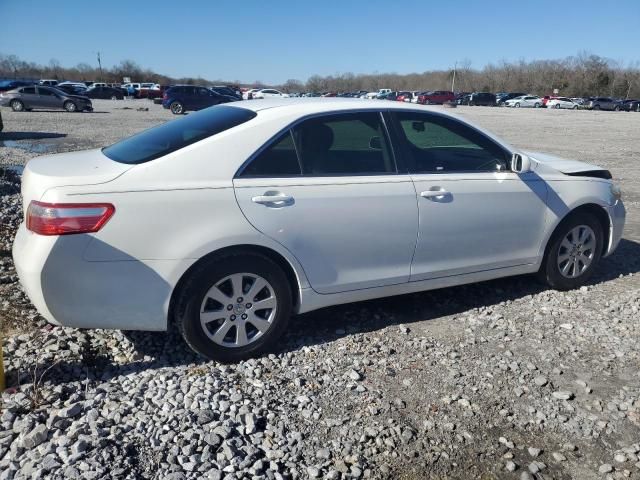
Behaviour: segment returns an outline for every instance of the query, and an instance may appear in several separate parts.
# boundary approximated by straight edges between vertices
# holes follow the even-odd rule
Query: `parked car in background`
[[[217,93],[205,87],[185,85],[180,85],[171,87],[164,92],[162,104],[164,108],[170,109],[173,114],[182,114],[188,111],[197,111],[212,106],[233,101],[228,97]]]
[[[501,97],[496,97],[496,104],[499,106],[505,106],[505,102],[514,98],[527,95],[525,94],[527,93],[511,92],[509,93],[505,93],[500,96]]]
[[[22,178],[24,220],[13,242],[13,261],[22,286],[42,316],[52,323],[78,328],[162,330],[176,326],[191,347],[205,357],[232,363],[273,349],[286,330],[290,316],[334,305],[531,273],[555,290],[572,290],[586,284],[602,258],[611,254],[621,241],[626,209],[609,171],[591,164],[515,149],[484,130],[446,112],[432,112],[402,103],[320,100],[301,102],[278,99],[216,106],[155,127],[105,148],[37,157],[27,162]]]
[[[387,94],[391,92],[391,89],[386,88],[382,88],[377,91],[370,92],[365,95],[365,98],[370,99],[378,98],[382,95],[383,95]]]
[[[103,99],[120,100],[124,99],[124,94],[122,90],[118,88],[113,88],[104,86],[100,86],[96,87],[93,87],[85,91],[85,95],[90,98],[95,99]]]
[[[255,89],[250,89],[244,92],[243,92],[242,96],[244,100],[249,100],[253,99],[253,95],[257,92],[261,90],[260,88],[253,88]]]
[[[235,90],[229,87],[225,86],[212,86],[214,87],[210,87],[210,89],[222,95],[226,95],[234,98],[237,100],[242,100],[243,98],[242,94],[237,93]]]
[[[56,88],[63,91],[68,94],[75,95],[79,95],[83,96],[87,90],[87,88],[85,87],[79,87],[78,85],[74,84],[70,84],[62,85],[64,84],[60,84],[55,87]]]
[[[474,92],[465,98],[465,104],[471,106],[496,106],[496,99],[495,94],[487,92]]]
[[[610,97],[594,97],[585,104],[585,108],[592,110],[603,110],[616,111],[620,110],[620,102]]]
[[[542,108],[542,100],[540,97],[529,95],[525,95],[510,99],[505,102],[505,106],[509,107],[522,108]]]
[[[12,90],[24,86],[34,85],[36,83],[32,81],[9,80],[0,81],[0,92]]]
[[[634,112],[640,112],[640,100],[636,99],[631,99],[627,100],[624,100],[624,101],[620,103],[620,110],[621,110],[629,112],[633,111]]]
[[[87,97],[82,95],[74,95],[53,87],[39,86],[27,86],[5,92],[0,93],[0,106],[10,106],[15,112],[29,111],[35,109],[63,109],[69,112],[93,111],[91,100]]]
[[[550,99],[547,103],[547,108],[562,109],[578,109],[579,105],[569,98],[565,97],[557,97]]]
[[[59,83],[58,80],[52,79],[40,79],[38,83],[39,85],[48,86],[55,86]]]
[[[446,102],[454,102],[456,97],[454,93],[450,91],[429,91],[421,94],[418,98],[417,103],[424,104],[442,104]]]
[[[274,89],[261,89],[254,93],[253,96],[254,99],[275,98],[287,98],[290,96],[287,94]]]
[[[412,93],[408,91],[401,91],[397,93],[396,100],[399,101],[406,102],[410,102],[412,97]]]

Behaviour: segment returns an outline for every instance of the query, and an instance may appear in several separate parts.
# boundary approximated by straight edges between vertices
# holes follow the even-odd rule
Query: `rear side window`
[[[216,106],[190,114],[183,118],[169,122],[142,132],[103,149],[102,152],[109,158],[117,162],[128,164],[141,164],[158,158],[251,120],[257,115],[254,111],[242,108],[226,106]]]
[[[372,175],[390,173],[396,173],[396,169],[380,114],[376,112],[362,112],[330,115],[307,120],[295,127],[293,131],[305,176],[352,175]]]
[[[26,94],[35,94],[35,87],[25,87],[20,90],[21,93]]]
[[[267,148],[256,156],[240,175],[242,178],[251,177],[285,177],[301,175],[301,169],[298,158],[291,131],[287,130]]]

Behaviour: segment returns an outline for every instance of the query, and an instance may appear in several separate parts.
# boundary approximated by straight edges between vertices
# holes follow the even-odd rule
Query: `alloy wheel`
[[[224,278],[211,287],[205,295],[200,307],[200,323],[205,334],[215,343],[222,346],[234,348],[246,346],[256,341],[270,329],[276,316],[278,302],[272,285],[266,280],[258,275],[250,273],[235,273]]]
[[[569,231],[561,243],[558,250],[557,261],[558,268],[562,276],[569,278],[576,278],[583,274],[590,266],[595,255],[596,243],[596,236],[592,228],[586,225],[578,225]]]

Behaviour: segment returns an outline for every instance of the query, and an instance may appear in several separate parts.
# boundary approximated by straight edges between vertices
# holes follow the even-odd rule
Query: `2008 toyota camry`
[[[212,107],[148,130],[103,149],[41,157],[31,160],[24,170],[22,192],[26,215],[15,239],[13,254],[22,285],[41,314],[50,322],[74,327],[161,330],[175,322],[190,346],[203,355],[223,361],[236,361],[270,349],[285,330],[290,316],[331,305],[534,272],[553,289],[577,288],[589,278],[601,257],[612,254],[620,239],[626,215],[620,193],[607,169],[538,153],[522,152],[464,120],[431,107],[356,100],[277,100]]]

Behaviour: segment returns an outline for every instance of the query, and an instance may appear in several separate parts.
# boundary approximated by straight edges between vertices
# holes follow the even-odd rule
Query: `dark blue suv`
[[[174,115],[182,114],[188,111],[193,111],[203,109],[211,106],[236,100],[207,88],[198,86],[172,86],[164,92],[162,104],[164,108],[169,108]]]

